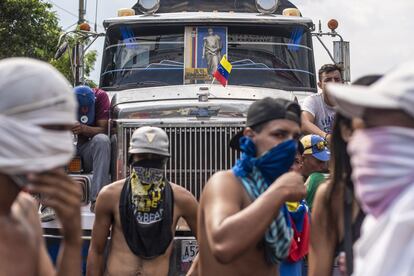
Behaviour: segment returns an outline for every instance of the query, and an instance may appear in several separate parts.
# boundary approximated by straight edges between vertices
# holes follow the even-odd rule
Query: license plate
[[[196,241],[194,240],[183,240],[181,243],[181,260],[183,263],[192,262],[198,252],[198,245]]]

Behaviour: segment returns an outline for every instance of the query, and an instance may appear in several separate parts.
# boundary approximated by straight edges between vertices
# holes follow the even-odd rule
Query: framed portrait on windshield
[[[185,68],[184,73],[184,84],[199,84],[212,82],[214,72],[216,71],[222,57],[227,54],[228,43],[227,32],[227,27],[211,26],[206,26],[200,27],[194,26],[196,27],[185,27],[185,53],[184,64]]]

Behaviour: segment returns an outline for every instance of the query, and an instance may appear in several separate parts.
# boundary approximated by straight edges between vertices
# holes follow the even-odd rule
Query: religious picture
[[[219,27],[213,26],[211,27],[186,27],[185,36],[185,74],[184,78],[185,84],[194,84],[207,83],[212,81],[213,75],[217,68],[223,55],[227,54],[227,27]]]

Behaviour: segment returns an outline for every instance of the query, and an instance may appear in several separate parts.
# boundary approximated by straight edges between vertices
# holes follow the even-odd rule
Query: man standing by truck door
[[[306,134],[316,134],[322,137],[326,140],[329,141],[332,126],[335,116],[334,104],[326,90],[327,83],[342,83],[341,68],[334,64],[326,64],[321,67],[318,74],[319,80],[318,85],[322,92],[307,97],[304,101],[302,107],[302,131]]]
[[[248,111],[246,128],[232,139],[231,146],[242,151],[242,155],[233,170],[219,172],[212,176],[205,187],[200,202],[198,225],[199,235],[199,271],[203,276],[235,275],[278,275],[278,264],[287,257],[293,233],[290,227],[285,201],[299,201],[305,197],[305,188],[302,176],[295,172],[288,172],[294,161],[297,150],[297,140],[300,134],[300,107],[295,103],[281,99],[265,98],[252,104]]]
[[[110,141],[108,135],[107,137],[110,103],[108,95],[101,89],[92,89],[87,86],[79,86],[75,88],[75,93],[89,92],[95,94],[94,110],[94,114],[89,116],[95,118],[89,124],[87,120],[83,120],[88,116],[84,115],[79,116],[79,121],[72,130],[74,134],[78,136],[77,152],[82,158],[83,169],[87,172],[93,172],[91,192],[91,211],[93,211],[97,195],[102,187],[106,185],[110,182],[109,175],[110,160],[111,156],[110,147]],[[81,107],[79,112],[82,112]]]
[[[179,218],[183,216],[195,236],[197,234],[196,221],[198,204],[192,193],[177,185],[169,182],[165,175],[165,165],[170,155],[168,136],[162,129],[153,127],[141,127],[134,132],[131,139],[129,151],[131,164],[129,177],[104,187],[98,196],[96,204],[96,214],[88,258],[87,275],[142,275],[167,275],[169,270],[169,263],[173,245],[174,232]],[[107,238],[111,231],[111,242],[106,265],[104,263],[104,255]]]

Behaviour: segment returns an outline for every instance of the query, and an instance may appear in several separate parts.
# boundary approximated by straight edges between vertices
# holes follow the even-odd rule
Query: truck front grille
[[[192,193],[198,200],[203,188],[209,178],[217,171],[230,169],[232,167],[239,156],[239,153],[229,148],[230,139],[243,128],[236,126],[222,126],[218,127],[214,126],[176,127],[161,127],[165,130],[169,137],[170,141],[170,150],[171,156],[167,165],[167,177],[172,182],[182,186]],[[129,140],[133,132],[137,128],[124,128],[125,148],[124,156],[127,156],[127,147],[129,144]]]

